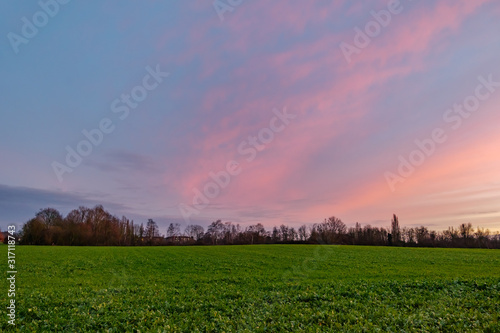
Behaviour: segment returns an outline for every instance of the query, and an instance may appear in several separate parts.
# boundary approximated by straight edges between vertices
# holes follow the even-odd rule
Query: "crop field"
[[[500,250],[402,248],[305,245],[256,245],[252,246],[155,247],[94,247],[20,246],[16,248],[17,278],[16,309],[16,328],[9,327],[5,315],[1,323],[0,331],[45,332],[248,332],[324,332],[500,332]],[[2,305],[7,303],[6,293],[2,292]],[[3,289],[9,289],[4,278]]]

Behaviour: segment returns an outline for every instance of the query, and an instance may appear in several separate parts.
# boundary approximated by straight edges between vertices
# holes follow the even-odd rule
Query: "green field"
[[[40,247],[20,246],[16,247],[17,274],[17,331],[32,332],[66,331],[111,332],[139,331],[144,332],[286,332],[293,331],[306,332],[335,331],[358,332],[500,332],[500,250],[402,248],[298,245],[259,245],[253,246],[155,247]],[[4,331],[10,330],[5,314],[0,327]],[[2,303],[7,304],[7,293],[2,291]],[[5,245],[3,249],[5,259],[7,250]],[[3,290],[9,289],[4,281]]]

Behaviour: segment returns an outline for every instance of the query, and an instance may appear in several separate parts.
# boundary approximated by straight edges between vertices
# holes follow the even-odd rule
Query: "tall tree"
[[[301,225],[298,230],[299,240],[302,241],[306,241],[308,237],[307,226],[305,225]]]
[[[62,214],[61,216],[60,212],[53,208],[46,208],[44,209],[40,209],[40,211],[36,214],[36,218],[38,219],[47,226],[52,226],[59,225],[62,223],[63,219]]]
[[[191,237],[196,241],[200,241],[203,237],[204,232],[204,228],[202,226],[198,225],[188,225],[185,229],[185,231],[184,231],[187,236]],[[169,233],[167,229],[167,238]]]
[[[24,224],[21,234],[22,240],[22,244],[33,245],[46,245],[45,240],[44,233],[46,229],[45,225],[41,221],[40,219],[34,218]]]
[[[289,238],[289,227],[283,224],[279,226],[280,231],[281,239],[283,242],[288,242]]]
[[[460,232],[460,236],[461,235],[463,239],[470,239],[474,231],[473,227],[471,223],[466,223],[468,224],[462,223],[459,228]]]
[[[278,229],[275,225],[272,230],[272,233],[271,238],[274,243],[280,242],[282,240],[281,237],[281,233],[280,229]]]
[[[347,232],[347,228],[345,224],[338,218],[332,216],[327,219],[321,224],[319,229],[321,230],[322,237],[326,242],[331,244],[334,243],[338,243],[342,242],[342,238]]]
[[[146,237],[151,240],[152,239],[155,237],[159,236],[159,231],[157,223],[153,220],[152,219],[148,219],[146,226]]]
[[[264,227],[261,223],[257,223],[259,224],[247,226],[246,232],[249,236],[251,244],[263,242],[263,238],[267,236],[267,233]]]
[[[221,220],[220,219],[211,223],[208,228],[207,231],[208,236],[211,238],[213,244],[218,244],[219,241],[223,238],[225,227]]]
[[[393,214],[393,217],[391,221],[391,228],[392,240],[395,245],[398,245],[401,241],[401,232],[399,222],[399,220],[396,214]]]
[[[181,234],[180,228],[180,224],[178,223],[170,223],[167,229],[167,237],[171,237],[180,236]]]

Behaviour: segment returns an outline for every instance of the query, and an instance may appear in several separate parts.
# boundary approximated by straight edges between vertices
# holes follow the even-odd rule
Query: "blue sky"
[[[318,1],[244,2],[219,16],[211,2],[109,1],[105,3],[69,1],[66,5],[52,0],[42,0],[55,14],[50,18],[38,2],[5,2],[0,5],[2,39],[0,94],[1,111],[0,134],[0,229],[5,230],[8,223],[22,224],[43,207],[55,207],[65,214],[80,205],[102,204],[115,215],[125,215],[140,223],[154,217],[163,229],[170,222],[207,224],[218,218],[246,225],[259,222],[269,227],[283,223],[293,225],[316,222],[334,214],[349,224],[357,222],[387,226],[393,213],[399,214],[403,225],[425,225],[439,230],[465,221],[500,231],[498,135],[498,109],[500,93],[492,92],[456,131],[443,118],[447,109],[473,95],[481,77],[500,81],[498,62],[500,50],[499,22],[500,5],[494,1],[402,1],[387,25],[364,47],[347,57],[342,51],[342,43],[356,47],[356,26],[363,31],[374,18],[371,12],[388,11],[388,1]],[[85,137],[81,132],[95,130],[103,119],[109,119],[114,127],[70,173],[64,173],[61,182],[52,168],[55,161],[64,165],[68,146],[74,150]],[[406,178],[398,174],[399,156],[407,159],[416,148],[414,141],[428,139],[435,128],[443,128],[448,139]],[[260,142],[256,158],[248,163],[237,147],[270,126],[276,110],[286,110],[295,117],[267,143]],[[112,107],[113,101],[140,90],[146,76],[154,69],[169,73],[122,121]],[[205,205],[194,203],[197,191],[214,182],[209,173],[220,173],[232,159],[243,169]],[[48,20],[27,43],[13,47],[8,33],[23,36],[24,17],[30,24],[37,18]],[[179,207],[180,203],[197,212],[186,216]],[[390,185],[388,172],[403,180]]]

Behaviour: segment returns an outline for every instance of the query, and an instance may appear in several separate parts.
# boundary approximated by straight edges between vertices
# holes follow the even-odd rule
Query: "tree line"
[[[393,215],[390,228],[369,226],[357,223],[352,227],[348,227],[339,218],[330,217],[321,222],[295,228],[284,225],[276,226],[269,231],[260,223],[244,227],[230,222],[214,221],[206,229],[199,225],[191,224],[182,229],[179,223],[170,223],[164,235],[160,234],[157,223],[151,219],[144,223],[136,224],[124,216],[119,218],[106,211],[100,204],[92,208],[80,207],[69,212],[64,218],[58,210],[51,208],[41,209],[35,216],[24,224],[21,231],[18,235],[19,243],[28,245],[125,246],[148,245],[225,245],[248,244],[286,244],[290,243],[392,246],[445,247],[500,248],[500,234],[481,228],[474,228],[471,223],[460,224],[457,228],[451,227],[444,231],[433,231],[424,226],[416,227],[401,227],[397,216]]]

